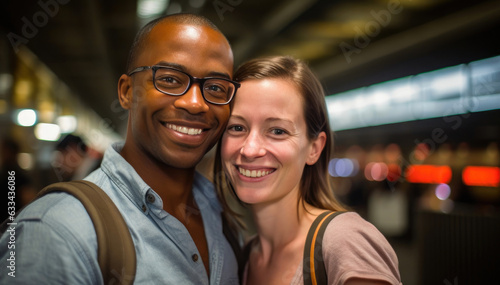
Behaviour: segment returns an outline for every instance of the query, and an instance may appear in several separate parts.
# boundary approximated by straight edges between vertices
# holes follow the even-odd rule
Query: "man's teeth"
[[[261,177],[269,174],[271,171],[252,170],[244,169],[240,167],[239,167],[239,172],[243,175],[249,177],[255,178],[257,177]]]
[[[201,134],[202,130],[203,129],[190,128],[179,126],[178,126],[171,124],[166,124],[167,128],[173,129],[174,130],[178,132],[190,135],[197,135]]]

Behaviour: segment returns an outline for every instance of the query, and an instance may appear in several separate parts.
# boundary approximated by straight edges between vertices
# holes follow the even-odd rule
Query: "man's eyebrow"
[[[175,63],[163,61],[161,61],[154,65],[168,67],[178,69],[182,71],[186,72],[186,68],[182,65]]]
[[[229,74],[221,72],[217,72],[213,71],[208,74],[210,78],[211,77],[215,77],[222,78],[231,79],[231,76]]]
[[[155,65],[169,67],[177,69],[187,73],[189,73],[186,67],[183,65],[176,63],[168,62],[164,61],[160,61]],[[227,73],[214,71],[210,71],[205,77],[215,77],[231,79],[231,76]]]

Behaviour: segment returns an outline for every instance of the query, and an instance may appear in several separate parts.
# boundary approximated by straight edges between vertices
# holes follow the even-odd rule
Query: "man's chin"
[[[195,155],[192,153],[179,153],[174,157],[170,156],[170,159],[168,159],[164,160],[164,163],[173,168],[182,169],[191,169],[197,166],[198,163],[203,159],[204,155]]]

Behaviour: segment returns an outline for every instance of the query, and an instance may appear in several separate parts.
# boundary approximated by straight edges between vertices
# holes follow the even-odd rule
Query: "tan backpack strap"
[[[81,181],[61,182],[49,185],[40,191],[37,198],[52,192],[64,192],[70,194],[78,199],[83,205],[87,211],[94,225],[97,237],[98,251],[98,260],[104,282],[104,284],[133,284],[136,270],[136,257],[135,248],[127,225],[121,214],[116,206],[106,193],[99,187],[93,183],[88,181],[80,180]]]

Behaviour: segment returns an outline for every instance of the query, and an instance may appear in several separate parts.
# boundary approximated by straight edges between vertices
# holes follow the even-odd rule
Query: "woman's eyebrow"
[[[275,117],[271,117],[264,120],[267,122],[274,122],[279,121],[284,122],[294,125],[296,124],[291,120],[283,118]]]
[[[240,115],[236,115],[232,114],[230,117],[231,119],[235,119],[240,120],[246,122],[245,118],[244,117]]]

